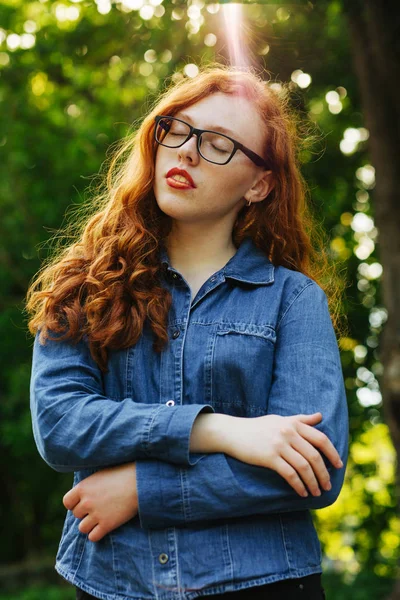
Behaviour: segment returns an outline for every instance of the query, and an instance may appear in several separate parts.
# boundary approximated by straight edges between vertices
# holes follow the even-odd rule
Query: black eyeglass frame
[[[187,138],[179,145],[172,148],[176,148],[180,147],[190,139],[194,134],[197,135],[197,149],[202,158],[214,164],[224,165],[230,162],[237,150],[241,150],[244,154],[258,166],[268,169],[269,165],[263,158],[236,140],[222,133],[211,130],[205,130],[193,127],[185,121],[176,117],[165,115],[159,115],[154,118],[155,122],[154,134],[154,138],[157,143],[166,147],[170,147],[157,140],[156,136],[156,132],[158,124],[161,119],[173,119],[183,123],[190,127],[190,132]],[[200,148],[200,135],[205,132],[211,132],[222,136],[233,142],[234,148],[230,156],[226,162],[222,163],[217,163],[206,158],[202,154]]]

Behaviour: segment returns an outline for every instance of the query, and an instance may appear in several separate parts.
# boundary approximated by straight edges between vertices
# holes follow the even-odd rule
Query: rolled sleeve
[[[199,404],[172,406],[135,402],[132,398],[112,399],[104,395],[101,372],[91,355],[88,346],[83,340],[76,344],[58,340],[47,340],[45,344],[41,344],[37,334],[34,342],[30,392],[30,405],[34,438],[40,455],[55,471],[68,472],[91,468],[99,468],[147,458],[156,458],[184,465],[193,465],[200,459],[189,453],[191,429],[198,414],[203,411],[213,412],[212,406]]]
[[[189,405],[178,405],[170,406],[160,405],[154,416],[148,435],[145,436],[143,447],[148,456],[155,458],[159,457],[168,462],[191,466],[196,464],[204,454],[190,453],[190,437],[194,422],[198,415],[203,412],[215,412],[211,405],[203,405],[191,404]]]

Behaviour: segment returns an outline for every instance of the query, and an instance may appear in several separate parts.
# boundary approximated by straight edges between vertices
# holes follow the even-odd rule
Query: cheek
[[[217,185],[222,197],[238,200],[240,200],[250,187],[250,184],[247,180],[242,170],[238,169],[231,169],[222,175],[224,176],[217,180],[216,185]]]
[[[154,177],[153,188],[155,192],[159,189],[163,182],[164,177],[164,173],[168,170],[162,166],[162,160],[161,162],[160,160],[155,162]]]
[[[159,146],[158,145],[154,158],[154,167],[155,173],[158,177],[162,175],[162,172],[167,171],[167,158],[165,155],[163,147]]]

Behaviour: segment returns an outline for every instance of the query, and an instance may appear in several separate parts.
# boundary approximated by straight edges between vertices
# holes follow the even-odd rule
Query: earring
[[[250,201],[252,200],[250,200],[246,202],[246,206],[250,206],[252,202]]]

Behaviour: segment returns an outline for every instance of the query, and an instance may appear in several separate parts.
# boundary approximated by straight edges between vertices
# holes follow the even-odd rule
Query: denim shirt
[[[110,352],[107,373],[103,374],[92,359],[85,339],[77,344],[49,340],[43,345],[35,338],[31,380],[31,410],[34,436],[40,456],[57,472],[74,472],[74,485],[103,467],[136,461],[139,514],[95,543],[78,530],[80,520],[67,510],[55,567],[58,573],[74,585],[103,600],[190,600],[202,595],[212,595],[321,572],[321,549],[310,511],[333,504],[342,488],[348,453],[348,412],[339,352],[324,292],[313,280],[298,272],[274,265],[247,237],[227,264],[208,278],[192,301],[188,282],[170,265],[167,252],[163,250],[162,284],[171,292],[173,301],[169,314],[167,347],[160,353],[153,351],[153,334],[147,323],[137,343],[128,349]],[[321,453],[331,477],[332,489],[315,496],[302,497],[273,469],[246,464],[221,452],[208,454],[189,452],[191,428],[199,412],[213,412],[248,418],[269,414],[286,416],[319,411],[324,417],[315,427],[326,434],[338,451],[345,466],[338,469]]]

